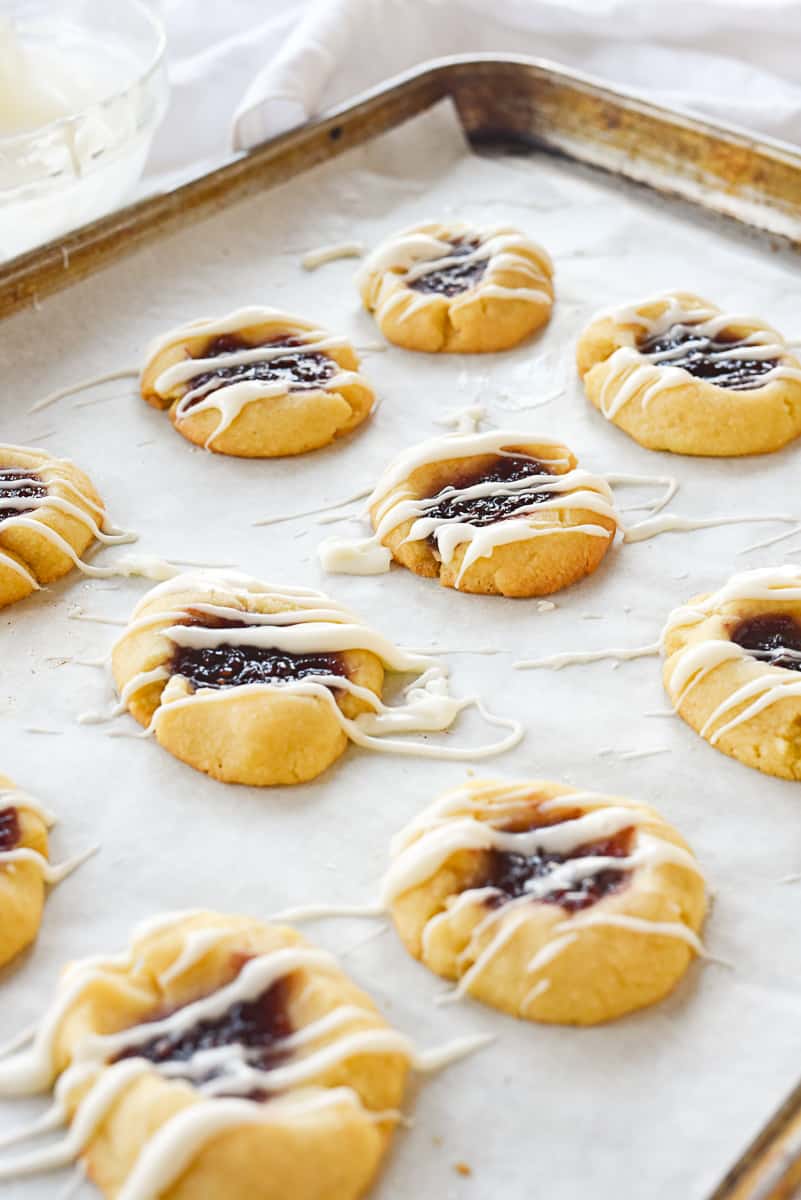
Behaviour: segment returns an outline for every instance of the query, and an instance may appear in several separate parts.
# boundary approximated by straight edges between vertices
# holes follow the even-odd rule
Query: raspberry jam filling
[[[18,844],[20,839],[19,813],[16,807],[8,807],[0,811],[0,853],[12,851]]]
[[[460,491],[482,483],[508,484],[536,475],[551,474],[541,463],[528,457],[508,455],[498,457],[490,467],[474,472],[465,471],[434,497],[431,506],[426,506],[424,516],[444,521],[460,521],[476,526],[484,526],[513,517],[516,512],[523,507],[541,503],[553,497],[551,492],[519,490],[509,495],[489,495],[465,499],[459,495]]]
[[[202,389],[213,382],[217,389],[237,383],[254,381],[279,382],[286,385],[287,391],[299,391],[313,389],[332,378],[338,368],[335,361],[323,353],[303,351],[303,340],[294,336],[285,336],[260,343],[265,348],[286,347],[286,353],[254,362],[225,366],[201,373],[189,380],[188,390]],[[234,333],[216,337],[203,349],[202,358],[212,358],[241,351],[260,348],[249,343]],[[202,395],[188,401],[187,409],[202,399]]]
[[[199,1053],[224,1047],[241,1047],[246,1065],[256,1069],[270,1069],[288,1058],[289,1052],[280,1045],[293,1031],[288,1009],[289,977],[284,977],[271,985],[255,999],[235,1003],[219,1017],[200,1021],[189,1029],[158,1035],[147,1041],[130,1045],[116,1055],[114,1062],[131,1058],[142,1058],[155,1064],[190,1062]],[[186,1078],[197,1085],[225,1077],[228,1072],[225,1063],[219,1063],[200,1076],[188,1068],[185,1075],[171,1072],[171,1078]],[[163,1021],[181,1008],[158,1012],[146,1018],[147,1023]],[[269,1092],[259,1089],[247,1093],[248,1099],[265,1100]],[[238,1060],[232,1058],[232,1066],[235,1071]]]
[[[538,849],[533,854],[523,855],[497,850],[487,851],[487,863],[479,882],[471,882],[471,888],[484,887],[497,889],[497,895],[486,900],[489,907],[496,907],[523,896],[531,891],[533,882],[548,877],[561,864],[567,861],[588,857],[625,858],[631,853],[634,830],[630,827],[604,840],[584,844],[564,854]],[[629,882],[630,872],[622,869],[607,868],[575,881],[568,887],[557,887],[535,898],[538,902],[558,905],[571,913],[588,908],[606,896],[622,889]],[[560,817],[564,820],[581,815],[577,813]],[[524,832],[518,826],[512,832]]]
[[[727,335],[725,331],[712,338],[699,333],[691,325],[677,324],[663,333],[639,342],[638,348],[642,354],[656,354],[666,356],[658,365],[680,367],[695,377],[729,390],[742,391],[764,386],[762,378],[779,364],[777,359],[749,358],[749,346],[735,335]],[[740,348],[744,349],[742,357],[716,357],[722,352]],[[686,351],[678,354],[670,353],[686,346]]]
[[[338,653],[292,654],[274,647],[230,644],[224,642],[215,647],[203,648],[176,646],[171,663],[171,673],[185,678],[196,688],[210,688],[217,689],[255,684],[279,684],[321,675],[346,676],[344,657]],[[188,624],[219,628],[255,628],[244,621],[211,621],[204,615]]]
[[[429,272],[409,282],[408,286],[415,291],[427,294],[435,293],[450,298],[466,291],[482,279],[486,271],[488,259],[484,258],[455,264]],[[475,239],[470,241],[459,240],[451,242],[451,247],[448,253],[448,257],[462,258],[468,256],[479,247],[479,241]]]
[[[47,487],[38,474],[30,470],[14,468],[0,468],[0,522],[16,515],[20,512],[26,510],[27,506],[14,502],[32,500],[43,501],[47,495]]]
[[[770,665],[801,672],[801,624],[790,614],[765,614],[747,618],[739,622],[730,635],[732,641],[739,645],[753,657]]]

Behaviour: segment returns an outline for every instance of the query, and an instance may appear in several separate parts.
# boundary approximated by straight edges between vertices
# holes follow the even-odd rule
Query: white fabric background
[[[476,51],[503,51],[543,56],[652,97],[801,145],[801,3],[797,0],[459,0],[225,0],[155,0],[166,19],[170,42],[171,108],[155,143],[147,171],[150,188],[214,165],[236,148],[249,147],[394,74],[435,56]]]

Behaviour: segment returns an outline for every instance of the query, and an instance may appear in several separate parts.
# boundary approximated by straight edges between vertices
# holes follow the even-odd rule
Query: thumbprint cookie
[[[374,314],[382,333],[391,342],[406,349],[429,352],[494,352],[513,347],[549,321],[553,303],[552,262],[544,249],[519,231],[505,226],[480,229],[464,222],[430,222],[409,228],[382,244],[368,257],[356,278],[365,307]]]
[[[445,435],[411,448],[388,467],[368,500],[375,535],[362,557],[374,558],[376,546],[413,572],[464,592],[521,597],[543,596],[569,586],[596,569],[614,541],[617,523],[612,491],[604,479],[579,468],[574,454],[561,443],[531,434],[494,430],[481,433]],[[337,570],[337,553],[323,550],[323,558],[330,569]]]
[[[689,293],[675,292],[599,313],[578,340],[577,363],[589,399],[605,417],[647,448],[689,455],[737,456],[775,451],[801,434],[801,363],[789,349],[782,335],[760,320],[726,313],[710,302]]]
[[[4,776],[0,775],[0,968],[34,942],[40,928],[47,884],[57,883],[77,866],[86,856],[52,867],[49,861],[48,832],[54,823],[54,816]]]
[[[547,782],[472,780],[423,811],[393,840],[391,864],[383,882],[383,900],[408,951],[436,974],[457,982],[456,995],[466,994],[513,1015],[542,1022],[589,1025],[612,1019],[660,1000],[674,988],[702,947],[698,937],[706,910],[706,888],[695,859],[681,837],[654,810],[642,804]]]
[[[745,572],[735,575],[716,592],[695,597],[671,613],[662,635],[665,687],[678,714],[716,749],[770,775],[801,780],[801,566],[788,565]]]
[[[455,699],[448,694],[447,668],[436,658],[404,652],[343,607],[317,591],[264,584],[241,574],[180,575],[146,593],[112,652],[112,669],[120,697],[119,712],[127,709],[172,755],[219,780],[261,786],[301,783],[317,777],[342,755],[349,740],[366,749],[447,758],[472,758],[501,752],[521,740],[520,723],[483,714],[488,722],[510,728],[508,737],[487,746],[458,748],[385,736],[389,733],[434,732],[449,729],[460,711],[478,701]],[[414,675],[401,701],[388,707],[381,700],[385,671]]]
[[[359,359],[349,342],[318,327],[313,323],[267,307],[247,307],[220,318],[193,321],[157,339],[150,348],[141,378],[141,395],[151,406],[168,411],[175,429],[191,442],[218,453],[241,457],[266,458],[299,454],[317,449],[352,431],[369,417],[376,397],[359,370]]]
[[[123,539],[103,532],[104,506],[89,478],[69,461],[52,457],[43,451],[0,443],[0,608],[26,597],[34,591],[64,576],[76,565],[81,565],[80,557],[95,539],[111,542]]]
[[[196,1200],[200,1197],[261,1200],[357,1200],[368,1191],[391,1139],[414,1051],[410,1041],[386,1023],[369,997],[349,980],[331,955],[315,948],[292,929],[242,917],[196,912],[157,918],[136,929],[126,953],[74,962],[63,974],[50,1007],[28,1047],[0,1063],[0,1095],[45,1092],[55,1085],[55,1101],[45,1128],[71,1127],[64,1138],[0,1165],[0,1179],[49,1170],[79,1158],[90,1178],[107,1198]],[[39,1123],[17,1137],[20,1142],[42,1130]]]

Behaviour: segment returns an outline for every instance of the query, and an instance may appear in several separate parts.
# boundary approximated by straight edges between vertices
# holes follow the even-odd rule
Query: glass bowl
[[[118,208],[139,181],[154,133],[165,113],[168,94],[165,59],[165,34],[160,20],[142,0],[5,0],[0,7],[0,262]]]

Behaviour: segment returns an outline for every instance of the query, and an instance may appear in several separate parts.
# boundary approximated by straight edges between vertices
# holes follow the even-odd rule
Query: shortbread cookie
[[[696,597],[670,614],[662,636],[665,687],[679,715],[716,749],[768,774],[790,779],[801,778],[801,566],[787,566],[754,570],[735,575],[716,592]]]
[[[789,350],[782,335],[760,320],[722,312],[717,306],[690,293],[676,292],[599,313],[581,336],[577,352],[578,368],[590,400],[605,417],[647,448],[691,455],[735,456],[776,451],[801,434],[801,362]]]
[[[653,809],[631,801],[540,781],[519,782],[472,780],[423,811],[392,843],[392,862],[383,884],[383,896],[407,950],[440,976],[458,981],[458,990],[513,1015],[544,1022],[590,1025],[611,1019],[656,1002],[672,990],[702,947],[698,939],[706,908],[705,886],[695,859],[681,837]]]
[[[10,604],[67,574],[94,539],[108,540],[103,533],[104,506],[88,477],[69,461],[53,458],[44,451],[3,444],[0,448],[0,607]]]
[[[369,749],[446,758],[472,758],[501,752],[520,741],[523,727],[516,721],[489,717],[493,724],[509,727],[510,735],[491,745],[458,747],[386,737],[391,733],[434,732],[449,729],[462,709],[476,702],[449,696],[446,666],[437,658],[404,652],[328,597],[312,590],[268,585],[236,573],[181,575],[152,589],[135,608],[131,622],[112,651],[112,667],[122,705],[176,757],[220,780],[261,786],[300,783],[315,778],[343,754],[349,740]],[[402,700],[388,707],[380,700],[386,670],[414,676]]]
[[[5,776],[0,775],[0,968],[35,941],[41,924],[47,885],[58,883],[70,874],[95,851],[89,851],[55,866],[49,862],[48,832],[55,823],[55,816]]]
[[[162,1200],[239,1200],[356,1200],[364,1195],[375,1176],[396,1124],[413,1049],[408,1039],[388,1026],[368,996],[349,980],[331,955],[315,948],[292,929],[242,917],[196,912],[158,918],[135,931],[127,953],[73,963],[65,972],[49,1010],[30,1048],[0,1064],[0,1093],[45,1092],[57,1079],[54,1121],[71,1122],[70,1136],[39,1154],[33,1150],[27,1170],[47,1170],[80,1156],[87,1173],[107,1198],[157,1196]]]
[[[383,243],[367,258],[356,279],[366,308],[373,312],[383,334],[396,345],[417,351],[480,352],[502,351],[517,344],[548,321],[553,303],[552,264],[546,250],[512,227],[478,228],[466,222],[431,222],[412,227]]]
[[[48,828],[51,823],[49,816],[41,807],[14,786],[10,779],[0,775],[0,966],[4,965],[34,941],[38,933],[43,913],[48,862]]]
[[[560,442],[530,434],[495,429],[484,433],[447,435],[412,448],[390,465],[370,497],[370,513],[378,541],[389,549],[394,559],[419,575],[438,579],[442,585],[468,592],[519,597],[543,596],[571,585],[596,569],[614,540],[617,524],[612,492],[605,480],[578,467],[574,454]]]
[[[168,411],[175,428],[190,441],[218,453],[242,457],[265,458],[299,454],[320,448],[356,428],[369,416],[376,397],[359,370],[359,358],[347,340],[324,331],[311,322],[267,307],[247,307],[221,318],[196,320],[161,337],[150,347],[141,379],[142,396],[151,406]]]

